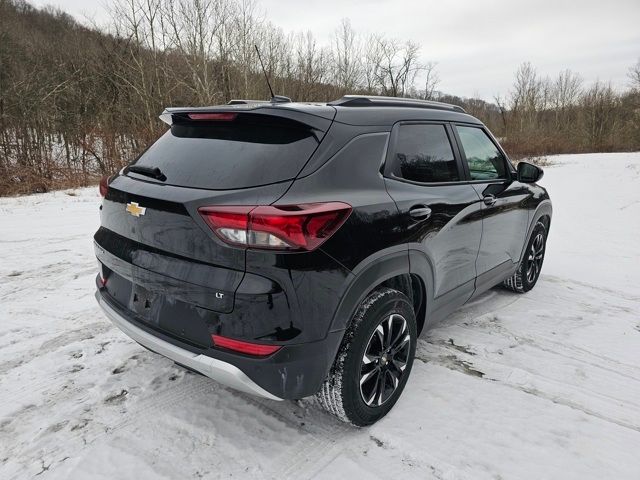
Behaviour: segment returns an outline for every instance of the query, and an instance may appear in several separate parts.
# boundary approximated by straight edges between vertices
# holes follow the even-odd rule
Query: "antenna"
[[[265,77],[265,79],[270,91],[272,101],[275,101],[276,96],[275,96],[272,88],[266,71],[261,58],[260,52],[257,45],[254,44],[255,49],[257,53],[259,61]]]

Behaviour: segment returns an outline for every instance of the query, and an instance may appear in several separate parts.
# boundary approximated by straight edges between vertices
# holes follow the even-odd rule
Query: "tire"
[[[368,295],[356,312],[345,334],[343,341],[333,365],[328,375],[316,397],[323,408],[341,420],[356,426],[371,425],[387,414],[395,404],[402,392],[410,374],[414,358],[417,341],[417,328],[414,310],[411,301],[401,292],[388,288],[381,288]]]
[[[510,277],[504,281],[504,286],[508,289],[518,293],[524,293],[529,291],[534,287],[538,280],[542,267],[546,250],[547,228],[543,222],[540,221],[536,223],[528,242],[526,249],[517,271]]]

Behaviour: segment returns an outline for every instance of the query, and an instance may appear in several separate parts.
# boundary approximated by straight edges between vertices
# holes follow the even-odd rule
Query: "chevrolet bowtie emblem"
[[[137,202],[132,202],[127,204],[126,209],[127,212],[136,217],[138,217],[145,214],[146,210],[145,206],[141,208]]]

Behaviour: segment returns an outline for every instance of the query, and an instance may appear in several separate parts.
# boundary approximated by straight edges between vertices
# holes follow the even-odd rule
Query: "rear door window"
[[[234,121],[202,122],[195,121],[174,123],[168,131],[138,158],[136,165],[159,168],[166,177],[165,184],[207,189],[236,189],[268,184],[294,178],[318,146],[317,132],[300,123],[280,118],[254,114],[239,115]],[[152,181],[147,177],[137,177]]]
[[[456,128],[460,141],[468,166],[471,180],[482,180],[503,179],[507,178],[506,163],[504,157],[482,128],[463,126],[457,125]]]
[[[396,137],[391,170],[392,176],[410,181],[424,183],[454,182],[460,180],[459,170],[445,126],[441,124],[406,124],[400,126]]]

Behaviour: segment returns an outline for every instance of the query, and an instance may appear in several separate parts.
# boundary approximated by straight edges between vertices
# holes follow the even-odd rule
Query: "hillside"
[[[494,288],[421,337],[409,384],[391,414],[370,428],[352,429],[316,409],[312,399],[295,402],[275,402],[243,395],[188,372],[131,341],[102,315],[93,295],[96,266],[91,237],[97,227],[99,198],[96,188],[0,199],[0,398],[0,478],[84,479],[89,478],[307,478],[532,479],[549,478],[638,480],[640,472],[636,446],[640,445],[640,318],[640,276],[637,243],[640,233],[640,153],[628,154],[568,155],[553,157],[541,184],[549,189],[555,208],[542,275],[535,289],[523,296]],[[606,203],[593,191],[608,191]]]
[[[187,3],[167,0],[110,2],[111,20],[105,30],[83,27],[63,12],[51,9],[39,10],[22,0],[0,0],[0,196],[47,191],[58,188],[87,185],[127,164],[164,130],[157,116],[167,106],[223,104],[233,98],[270,98],[254,46],[258,45],[275,91],[299,101],[329,101],[348,93],[404,96],[441,100],[458,104],[480,119],[503,141],[507,150],[514,158],[573,152],[640,150],[640,74],[628,91],[616,91],[604,81],[585,86],[578,73],[562,69],[555,78],[543,77],[526,61],[517,69],[512,90],[498,95],[493,103],[438,92],[437,64],[422,58],[421,46],[409,40],[386,37],[383,32],[365,34],[354,31],[348,19],[337,21],[334,39],[323,46],[311,32],[286,32],[271,23],[259,3],[236,0],[222,0]]]

